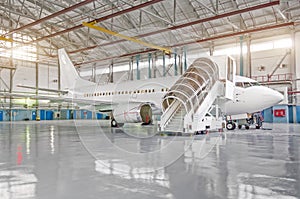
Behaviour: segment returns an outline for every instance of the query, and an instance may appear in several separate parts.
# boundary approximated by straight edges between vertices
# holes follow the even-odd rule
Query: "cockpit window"
[[[257,82],[251,82],[252,86],[259,86],[261,85]]]
[[[249,82],[244,82],[244,88],[251,87],[253,85]]]
[[[234,84],[238,87],[242,87],[245,88],[253,86],[259,86],[261,85],[257,82],[237,82]]]
[[[234,84],[238,87],[243,87],[243,82],[237,82]]]

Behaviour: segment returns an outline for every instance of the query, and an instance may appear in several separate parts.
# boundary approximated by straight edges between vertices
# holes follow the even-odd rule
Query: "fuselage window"
[[[152,92],[155,92],[155,89],[152,89]]]
[[[164,88],[162,88],[161,91],[164,92]]]
[[[137,90],[138,95],[140,92],[140,90]]]

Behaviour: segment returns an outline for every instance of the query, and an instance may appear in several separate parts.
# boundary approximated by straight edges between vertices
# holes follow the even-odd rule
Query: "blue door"
[[[103,114],[101,113],[97,113],[97,119],[103,119]]]
[[[53,120],[53,111],[46,111],[46,120]]]
[[[32,111],[32,120],[36,120],[36,111]]]
[[[3,111],[0,111],[0,121],[3,121]]]
[[[296,118],[297,120],[296,119],[297,123],[300,123],[300,106],[297,106],[296,109]]]
[[[73,110],[73,119],[74,119],[78,118],[76,116],[76,110]]]
[[[87,111],[87,119],[92,119],[92,112],[91,111]]]
[[[45,120],[45,110],[40,110],[40,120]]]
[[[73,119],[74,117],[74,111],[72,110],[67,110],[67,115],[66,119]]]
[[[289,105],[288,108],[288,113],[289,119],[288,117],[289,123],[293,123],[294,122],[294,118],[293,115],[294,117],[294,112],[293,111],[294,107]]]

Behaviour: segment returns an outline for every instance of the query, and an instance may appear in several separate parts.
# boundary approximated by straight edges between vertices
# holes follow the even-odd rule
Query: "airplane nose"
[[[273,90],[272,97],[274,101],[274,103],[277,103],[275,104],[279,103],[284,100],[284,97],[280,92]]]

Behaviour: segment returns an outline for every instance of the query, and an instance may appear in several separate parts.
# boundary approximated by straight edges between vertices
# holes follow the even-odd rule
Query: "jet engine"
[[[152,116],[152,112],[151,105],[147,103],[129,103],[127,104],[121,104],[114,108],[113,115],[113,120],[118,123],[141,123],[148,124],[151,122]],[[112,126],[116,126],[117,125],[116,123],[114,124],[112,120]]]

